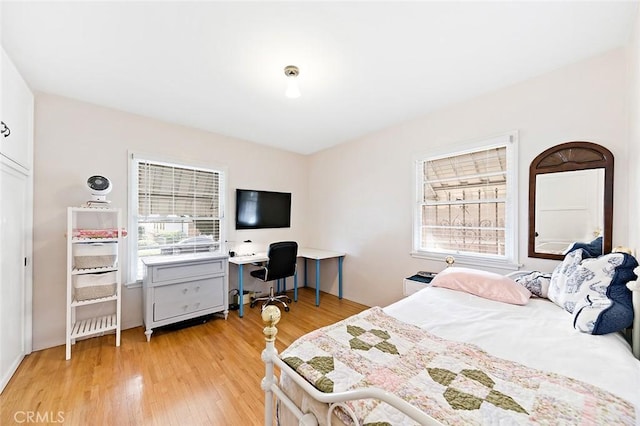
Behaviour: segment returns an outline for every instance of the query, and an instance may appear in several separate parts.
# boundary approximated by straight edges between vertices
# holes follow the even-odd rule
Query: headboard
[[[632,291],[632,300],[634,311],[634,316],[633,325],[631,330],[632,344],[632,349],[634,356],[640,360],[640,279],[638,280],[627,283],[627,287]],[[637,267],[633,272],[640,278],[640,267]]]

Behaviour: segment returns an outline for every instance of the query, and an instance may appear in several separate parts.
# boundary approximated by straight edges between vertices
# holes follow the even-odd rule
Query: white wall
[[[34,203],[33,346],[36,350],[64,343],[66,282],[66,207],[80,205],[90,197],[85,184],[87,177],[101,173],[114,181],[114,188],[109,197],[114,207],[127,208],[127,150],[152,154],[192,164],[226,166],[228,171],[227,240],[232,241],[251,240],[264,243],[281,239],[295,239],[304,245],[308,226],[306,211],[307,201],[307,157],[206,132],[161,122],[60,97],[38,93],[36,97],[34,178],[35,182]],[[238,187],[292,192],[292,227],[287,229],[246,231],[235,231],[233,219],[235,207],[233,190]],[[142,325],[141,288],[123,290],[123,328]],[[235,286],[237,273],[232,269],[230,285]],[[246,279],[249,289],[254,284],[251,279]]]
[[[343,250],[348,253],[344,263],[344,294],[346,298],[370,305],[385,305],[402,297],[402,279],[420,270],[441,271],[445,263],[414,259],[409,254],[412,248],[412,210],[414,201],[412,179],[412,159],[415,154],[458,144],[515,130],[519,130],[519,259],[526,269],[551,270],[557,262],[527,258],[528,206],[528,166],[535,156],[547,148],[562,142],[581,140],[599,143],[611,150],[615,158],[614,228],[613,245],[627,244],[628,175],[628,134],[627,59],[626,50],[621,48],[507,88],[443,109],[431,114],[316,154],[311,159],[309,175],[311,240],[316,246]],[[338,292],[334,265],[323,266],[323,275],[335,277],[322,286],[323,291]]]
[[[614,245],[628,245],[629,185],[629,153],[634,159],[632,170],[640,159],[637,124],[633,129],[635,145],[629,149],[629,54],[623,48],[492,93],[306,157],[242,141],[45,94],[36,95],[34,253],[34,350],[64,343],[65,254],[65,218],[67,205],[78,205],[88,198],[83,185],[88,176],[99,173],[109,176],[115,183],[111,198],[114,206],[127,207],[127,150],[149,152],[187,162],[228,166],[229,189],[240,187],[293,192],[292,229],[236,232],[229,221],[229,241],[251,240],[265,242],[277,239],[297,239],[301,244],[347,252],[344,264],[344,297],[369,305],[385,305],[402,297],[402,278],[421,270],[441,271],[445,263],[411,258],[413,201],[412,168],[414,155],[513,130],[520,131],[519,162],[519,256],[526,269],[551,270],[556,262],[527,258],[528,190],[528,168],[532,159],[546,148],[566,141],[585,140],[602,144],[612,151],[616,159],[614,206]],[[123,296],[124,328],[141,324],[141,289],[127,289]],[[337,294],[337,261],[322,262],[323,290]],[[636,78],[634,112],[638,118],[638,83]],[[231,271],[231,285],[235,284],[235,271]],[[638,39],[636,32],[636,63]]]
[[[629,121],[629,153],[628,157],[629,171],[629,186],[630,190],[628,194],[629,202],[629,242],[626,244],[635,249],[637,256],[640,251],[640,138],[640,8],[638,8],[634,29],[629,49],[629,74],[630,78],[628,91],[630,108]]]

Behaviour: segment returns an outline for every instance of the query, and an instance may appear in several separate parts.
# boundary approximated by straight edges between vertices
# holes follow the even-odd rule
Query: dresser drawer
[[[154,299],[156,303],[159,302],[177,302],[182,299],[186,299],[192,297],[205,298],[209,298],[218,293],[222,287],[222,282],[225,277],[213,277],[203,279],[184,282],[175,284],[160,286],[156,286],[154,291],[155,295]]]
[[[206,279],[177,284],[163,286],[155,288],[155,301],[153,309],[153,320],[158,321],[224,305],[224,298],[223,289],[224,277],[215,277]]]
[[[208,300],[190,299],[191,300],[169,303],[161,303],[157,302],[154,306],[153,321],[160,321],[189,314],[214,307],[215,305]]]
[[[218,260],[202,262],[196,262],[184,263],[177,265],[166,265],[156,266],[152,268],[152,277],[151,281],[154,283],[176,280],[185,280],[193,278],[211,275],[222,274],[226,273],[226,259],[224,260]]]

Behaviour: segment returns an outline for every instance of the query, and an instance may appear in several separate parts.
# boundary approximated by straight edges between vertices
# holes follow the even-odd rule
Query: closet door
[[[0,353],[0,392],[4,388],[26,354],[25,338],[26,276],[26,245],[25,230],[27,226],[28,176],[0,162],[0,277]]]
[[[2,86],[0,92],[0,118],[3,123],[0,139],[0,393],[4,388],[26,354],[32,351],[32,272],[31,268],[33,220],[33,174],[32,170],[33,150],[33,136],[34,98],[28,86],[4,50],[0,49],[0,70]]]

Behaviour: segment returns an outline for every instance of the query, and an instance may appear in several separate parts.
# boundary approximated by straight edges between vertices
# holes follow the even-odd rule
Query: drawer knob
[[[186,288],[182,290],[182,293],[185,294],[188,292],[188,289]]]
[[[199,291],[200,287],[201,286],[197,286],[196,289],[196,291]]]
[[[188,305],[184,305],[183,308],[183,310],[187,310],[188,309]]]

